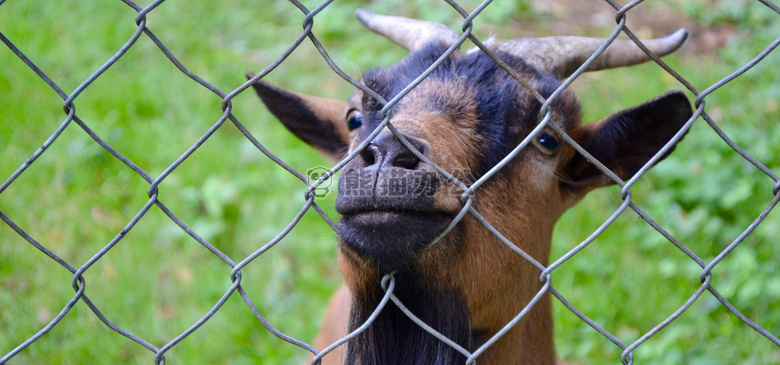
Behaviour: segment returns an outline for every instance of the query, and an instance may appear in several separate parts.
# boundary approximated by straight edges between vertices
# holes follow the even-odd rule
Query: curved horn
[[[412,19],[402,17],[379,15],[363,9],[358,9],[356,12],[357,17],[366,27],[398,44],[412,52],[421,48],[431,41],[438,40],[450,46],[459,38],[455,32],[443,25],[431,22]]]
[[[569,36],[565,37],[529,38],[521,38],[508,41],[498,49],[521,58],[544,74],[551,74],[561,79],[568,77],[590,57],[605,42],[606,38],[593,38]],[[592,71],[632,65],[651,60],[632,40],[615,40],[585,71]],[[643,41],[644,45],[655,54],[660,57],[668,54],[679,48],[686,39],[688,34],[686,30],[681,29],[670,35],[662,38]]]

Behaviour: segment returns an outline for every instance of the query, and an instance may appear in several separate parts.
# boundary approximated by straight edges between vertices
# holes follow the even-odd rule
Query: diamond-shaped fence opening
[[[0,247],[0,363],[62,363],[142,361],[200,363],[288,363],[302,360],[306,353],[321,356],[356,334],[351,334],[325,349],[310,345],[328,295],[340,280],[335,264],[333,182],[323,178],[339,171],[357,152],[334,166],[316,158],[277,125],[248,89],[258,79],[272,79],[291,88],[344,97],[353,85],[374,94],[349,74],[356,68],[387,64],[404,53],[360,27],[353,17],[358,2],[154,2],[51,2],[0,0],[0,113],[1,174],[0,217],[5,223]],[[622,5],[612,2],[470,1],[431,3],[418,0],[396,11],[401,2],[378,3],[376,11],[441,21],[459,33],[453,49],[475,45],[499,62],[483,43],[494,30],[503,38],[563,31],[626,37],[637,42],[656,29],[691,25],[692,44],[682,55],[640,66],[590,75],[577,71],[560,86],[576,90],[589,121],[668,89],[686,90],[696,111],[668,147],[687,135],[672,156],[647,173],[654,159],[621,186],[596,192],[562,218],[555,235],[551,263],[538,263],[505,239],[470,203],[482,184],[501,170],[501,163],[464,189],[462,215],[470,215],[538,269],[543,286],[504,329],[509,331],[546,293],[555,297],[558,355],[585,363],[780,363],[780,306],[778,220],[773,210],[780,198],[780,127],[780,75],[774,50],[780,42],[780,8],[768,1],[651,1]],[[473,362],[505,333],[499,331],[479,348],[466,350],[418,319],[393,292],[397,279],[389,274],[381,281],[386,293],[377,310],[396,305],[414,321]],[[413,82],[393,100],[377,99],[388,109],[416,86]],[[531,141],[528,137],[509,155],[507,163]],[[247,69],[256,74],[249,82],[242,78]],[[388,118],[380,125],[396,132]],[[563,140],[586,153],[563,133]]]

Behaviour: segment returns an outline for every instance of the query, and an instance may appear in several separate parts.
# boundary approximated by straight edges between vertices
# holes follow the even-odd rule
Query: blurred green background
[[[230,287],[229,267],[184,233],[158,209],[153,207],[122,241],[86,272],[86,293],[112,322],[161,348],[203,316]],[[78,268],[118,234],[147,201],[148,184],[71,124],[57,141],[0,196],[0,210],[38,241]],[[160,185],[160,200],[200,235],[238,262],[277,235],[303,206],[305,185],[261,154],[229,121]],[[77,114],[108,143],[155,178],[221,117],[220,98],[180,73],[144,35],[133,48],[75,100]],[[698,289],[700,268],[632,212],[625,213],[591,245],[554,272],[554,286],[578,308],[625,343],[632,343],[680,307]],[[704,260],[711,261],[769,205],[774,182],[732,150],[700,119],[672,155],[653,169],[632,188],[633,200],[663,227]],[[242,84],[246,70],[257,73],[283,53],[301,31],[302,14],[292,3],[242,1],[167,1],[149,14],[147,24],[187,68],[227,93]],[[135,32],[134,11],[121,2],[9,0],[0,4],[0,30],[68,94],[115,53]],[[657,28],[692,26],[692,44],[665,60],[701,91],[747,62],[780,35],[779,15],[757,2],[716,0],[703,2],[663,1],[640,5],[628,15],[640,35],[656,35]],[[271,324],[291,336],[310,342],[316,332],[329,295],[340,284],[333,232],[314,212],[308,212],[287,237],[243,269],[243,286]],[[637,364],[767,364],[780,362],[780,349],[735,318],[707,292],[686,313],[635,351]],[[38,251],[4,224],[0,226],[0,355],[6,354],[46,325],[74,295],[69,272]],[[779,55],[773,54],[753,69],[706,98],[706,110],[738,145],[775,172],[780,171]],[[61,99],[8,49],[0,45],[0,181],[11,175],[65,119]],[[437,21],[459,30],[459,15],[443,2],[391,0],[379,2],[337,1],[315,18],[314,32],[338,65],[352,75],[402,59],[406,51],[364,29],[352,15],[356,7]],[[780,217],[776,211],[713,271],[713,285],[745,315],[775,335],[780,334]],[[165,354],[168,363],[295,364],[306,352],[271,335],[256,319],[236,293],[212,319]],[[478,38],[563,34],[608,36],[614,26],[614,11],[604,2],[495,1],[474,22]],[[53,330],[15,357],[9,364],[78,364],[153,363],[154,354],[105,327],[81,301]],[[594,120],[683,86],[654,64],[588,74],[574,82],[587,120]],[[235,97],[233,113],[263,145],[299,171],[330,164],[290,134],[269,115],[251,89]],[[352,88],[332,72],[307,39],[267,80],[295,91],[346,100]],[[560,356],[575,364],[620,363],[620,350],[556,302],[556,344]],[[596,191],[564,216],[554,235],[553,259],[559,257],[590,235],[621,203],[617,187]],[[332,196],[317,202],[335,219]],[[479,2],[465,0],[458,2],[470,12]],[[318,2],[304,1],[312,9]]]

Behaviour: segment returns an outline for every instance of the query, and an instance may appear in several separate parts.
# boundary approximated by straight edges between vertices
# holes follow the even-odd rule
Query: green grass
[[[149,184],[99,146],[73,123],[53,145],[0,196],[0,210],[34,238],[74,266],[80,267],[121,231],[147,202]],[[184,233],[155,207],[111,250],[85,273],[87,295],[112,322],[160,348],[206,314],[230,286],[230,267]],[[261,154],[228,122],[160,184],[160,200],[197,233],[238,262],[275,237],[303,206],[305,185]],[[98,135],[148,173],[156,178],[221,117],[220,98],[180,73],[144,35],[130,51],[76,99],[77,113]],[[554,272],[554,286],[578,308],[625,343],[631,343],[681,306],[698,287],[700,268],[629,211],[592,244]],[[774,182],[744,161],[699,120],[673,155],[656,167],[632,189],[634,201],[663,227],[707,262],[741,233],[769,203]],[[258,72],[282,53],[301,31],[301,15],[292,4],[242,2],[165,2],[148,16],[148,25],[186,67],[226,92],[243,84],[245,71]],[[118,50],[135,30],[134,11],[120,2],[8,0],[0,8],[0,30],[68,94]],[[287,237],[243,269],[243,286],[268,321],[289,335],[309,342],[315,334],[329,294],[339,283],[333,232],[314,212],[308,212]],[[74,295],[70,273],[31,246],[4,224],[0,229],[0,355],[5,354],[46,325]],[[635,351],[638,363],[765,364],[779,361],[780,349],[737,320],[707,292],[686,313]],[[5,47],[0,47],[0,181],[11,175],[65,119],[60,98]],[[734,141],[775,172],[780,171],[780,130],[777,126],[780,81],[775,53],[755,68],[707,98],[707,110]],[[236,293],[211,320],[165,354],[169,363],[289,364],[299,362],[306,352],[273,337],[256,319]],[[742,312],[774,335],[780,334],[780,303],[778,230],[780,218],[775,212],[713,271],[713,285]],[[399,60],[405,51],[361,28],[351,14],[357,6],[444,21],[455,29],[461,21],[445,4],[388,2],[366,5],[348,1],[331,4],[315,21],[314,30],[336,63],[355,77],[363,70]],[[81,301],[54,329],[14,358],[9,364],[152,363],[155,355],[104,326]],[[738,29],[733,41],[714,55],[681,54],[667,61],[701,91],[734,70],[771,43],[780,23],[757,3],[744,11],[720,2],[716,15],[692,6],[681,7],[690,17],[707,24],[731,23]],[[587,120],[594,120],[681,86],[654,64],[587,75],[575,83]],[[249,90],[235,97],[232,111],[261,143],[299,171],[328,163],[280,126]],[[344,100],[352,89],[330,69],[307,40],[268,79],[289,89]],[[556,306],[556,342],[561,357],[582,364],[619,363],[620,350],[561,306]],[[555,233],[553,257],[558,257],[587,237],[620,205],[619,190],[614,187],[595,192],[563,217]],[[526,31],[537,26],[551,34],[547,19],[535,19],[528,3],[495,2],[477,20],[476,35],[486,39],[490,32],[521,20]],[[331,217],[336,217],[332,197],[318,202]],[[464,1],[465,9],[474,9],[476,1]]]

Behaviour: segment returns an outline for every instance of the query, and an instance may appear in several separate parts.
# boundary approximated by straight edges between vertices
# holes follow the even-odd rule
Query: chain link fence
[[[2,343],[0,365],[11,361],[61,323],[68,320],[68,315],[79,302],[84,303],[99,321],[118,334],[151,352],[157,364],[165,363],[167,353],[203,326],[219,312],[231,297],[240,296],[259,322],[270,332],[294,346],[298,346],[316,355],[315,360],[357,335],[352,333],[325,349],[317,349],[306,342],[277,330],[264,316],[242,285],[242,272],[258,258],[271,250],[292,231],[307,212],[313,211],[333,228],[335,224],[319,204],[314,191],[360,151],[355,152],[323,174],[323,178],[313,181],[272,152],[249,131],[234,113],[234,99],[249,88],[255,81],[264,78],[276,69],[304,42],[311,42],[334,72],[346,81],[370,94],[375,94],[345,72],[324,47],[314,27],[317,16],[333,2],[325,1],[311,8],[295,0],[290,2],[299,9],[303,29],[285,51],[250,80],[228,91],[223,91],[185,66],[151,29],[147,19],[165,1],[159,0],[145,6],[122,0],[134,13],[136,29],[123,46],[100,67],[70,92],[65,91],[51,71],[39,65],[33,57],[28,57],[19,41],[0,33],[0,41],[63,100],[64,119],[39,148],[0,184],[0,203],[9,188],[27,174],[33,174],[31,168],[67,130],[78,130],[148,183],[147,200],[122,229],[86,262],[69,262],[34,234],[35,227],[23,227],[16,223],[13,216],[0,209],[0,219],[29,244],[70,273],[70,281],[74,294],[56,315],[52,315],[44,326],[29,330],[23,343]],[[506,331],[517,324],[545,293],[550,293],[583,322],[620,349],[622,363],[642,362],[634,357],[637,349],[665,328],[673,326],[678,318],[707,292],[732,314],[775,346],[780,346],[777,336],[747,317],[717,290],[712,271],[731,253],[740,248],[755,229],[762,224],[780,199],[780,177],[756,158],[737,145],[708,113],[705,105],[708,97],[764,60],[780,43],[780,37],[746,64],[723,79],[702,89],[645,49],[635,34],[626,24],[626,18],[642,0],[623,5],[607,0],[607,4],[613,8],[617,25],[606,43],[548,99],[541,101],[548,105],[581,74],[618,34],[627,36],[645,50],[653,61],[694,95],[695,114],[667,147],[671,147],[695,124],[706,124],[726,144],[772,182],[771,199],[752,223],[742,228],[742,233],[710,260],[700,257],[687,245],[677,239],[632,200],[632,188],[662,155],[663,150],[629,181],[619,183],[621,204],[590,236],[546,266],[538,263],[505,239],[471,207],[470,202],[479,187],[531,141],[529,136],[498,166],[470,186],[462,186],[464,206],[459,218],[470,213],[508,246],[538,268],[543,286],[526,308],[505,326]],[[85,274],[120,244],[134,227],[148,217],[153,209],[162,212],[194,241],[230,266],[231,270],[223,272],[233,282],[213,303],[211,308],[179,335],[162,340],[132,333],[111,321],[112,313],[102,309],[87,295]],[[298,213],[275,237],[247,256],[237,260],[230,257],[202,236],[165,204],[159,187],[170,175],[197,152],[224,125],[232,125],[260,153],[309,186],[304,193],[304,201],[290,201],[286,204],[301,205]],[[700,267],[699,282],[686,301],[651,329],[627,342],[620,339],[613,329],[605,328],[576,307],[552,284],[553,273],[594,241],[614,222],[629,210],[636,212],[646,223]],[[80,96],[100,79],[110,77],[111,70],[132,48],[151,41],[179,71],[203,88],[221,98],[221,116],[183,153],[159,173],[151,173],[114,147],[106,137],[94,131],[87,120],[82,119],[76,109]],[[449,50],[455,50],[469,41],[503,65],[472,31],[474,22],[479,21],[481,12],[494,4],[487,0],[470,12],[452,0],[446,3],[463,17],[461,36]],[[389,274],[381,281],[387,292],[377,311],[388,305],[396,305],[423,328],[446,343],[456,345],[417,319],[393,294],[394,278]],[[387,111],[438,66],[437,62],[395,98],[389,101],[378,99]],[[478,349],[473,351],[457,348],[472,363],[506,332],[502,330]],[[583,154],[588,153],[558,129],[565,140]],[[768,1],[760,0],[771,11],[780,13],[780,8]],[[387,117],[380,126],[397,133]],[[502,67],[527,88],[526,83],[510,69]],[[601,169],[610,176],[617,178],[602,165]],[[11,240],[4,234],[2,246]],[[447,171],[439,169],[441,173],[452,178]],[[6,2],[0,0],[0,13]],[[15,313],[2,313],[12,318]],[[774,265],[768,261],[760,265]]]

